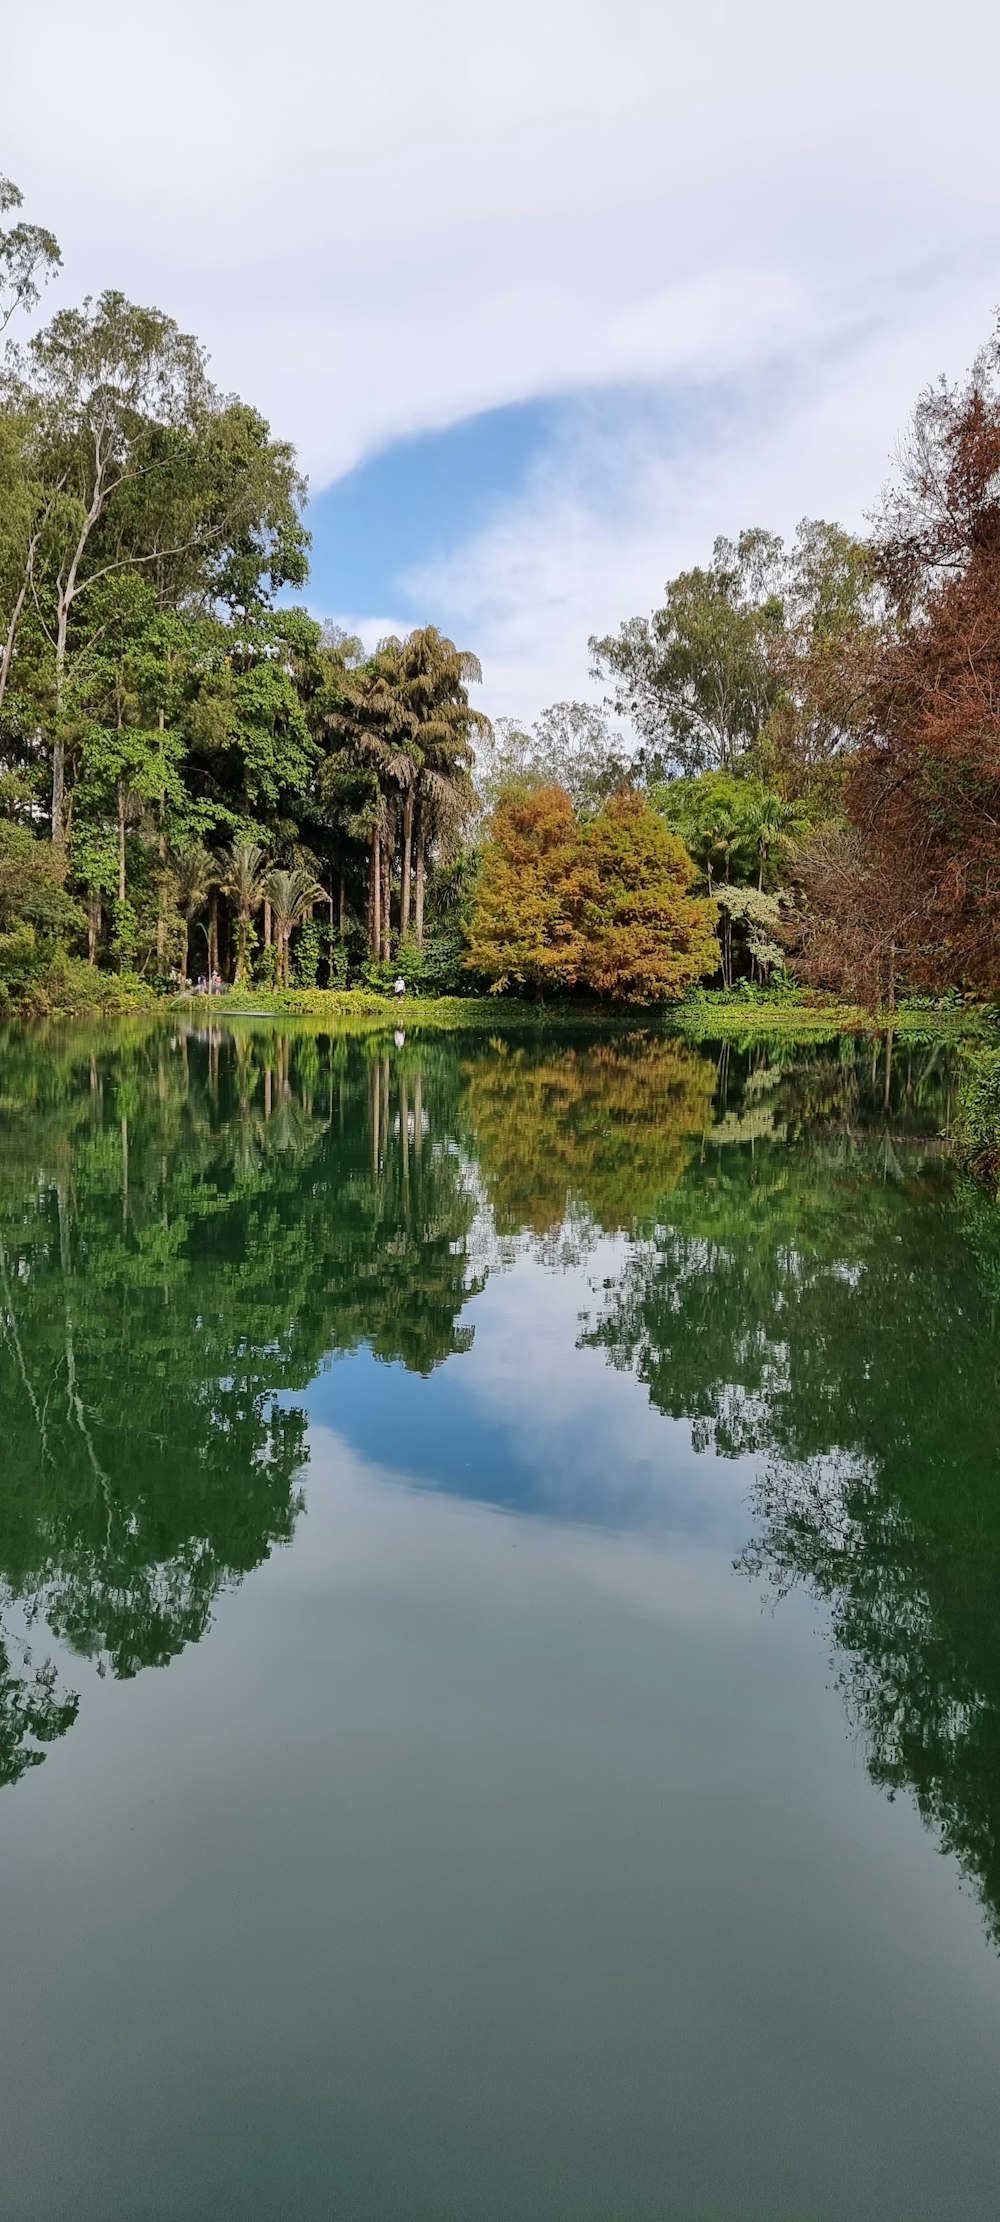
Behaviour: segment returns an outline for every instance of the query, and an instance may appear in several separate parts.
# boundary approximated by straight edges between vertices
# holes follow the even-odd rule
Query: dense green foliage
[[[430,625],[370,653],[287,601],[309,572],[303,486],[292,451],[247,404],[214,389],[200,345],[164,315],[109,292],[57,316],[20,347],[11,338],[0,366],[0,834],[3,838],[0,996],[61,1003],[72,959],[161,986],[197,974],[334,984],[392,960],[440,985],[460,983],[461,922],[455,918],[455,854],[472,809],[472,736],[489,728],[468,697],[480,667]],[[0,309],[4,321],[32,303],[58,252],[47,233],[21,224],[0,235]],[[17,204],[13,187],[2,187],[0,209]]]
[[[956,1139],[962,1155],[970,1170],[995,1187],[1000,1176],[1000,1051],[984,1047],[966,1058],[956,1131]]]

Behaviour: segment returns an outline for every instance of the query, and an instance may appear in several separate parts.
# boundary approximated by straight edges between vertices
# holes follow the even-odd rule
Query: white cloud
[[[991,327],[992,285],[949,277],[913,299],[895,302],[892,319],[838,326],[740,373],[720,389],[666,384],[654,404],[648,395],[609,424],[601,407],[582,403],[569,410],[562,439],[520,495],[505,504],[487,527],[441,561],[410,575],[406,588],[424,606],[443,609],[457,638],[475,644],[483,663],[490,713],[532,717],[550,700],[600,694],[588,671],[587,639],[615,629],[622,618],[655,606],[672,571],[708,556],[714,536],[755,523],[790,535],[802,515],[823,515],[861,530],[888,477],[916,392],[943,368],[959,376]]]
[[[123,0],[40,0],[5,24],[6,127],[0,159],[65,246],[64,299],[111,282],[169,309],[208,341],[219,379],[254,398],[297,443],[317,485],[387,440],[501,403],[621,381],[744,386],[716,454],[695,442],[687,462],[664,450],[647,414],[614,463],[585,424],[518,509],[464,555],[447,580],[493,670],[493,706],[527,710],[582,683],[585,632],[649,601],[672,562],[751,514],[780,523],[809,508],[855,514],[870,497],[914,388],[940,365],[958,369],[985,328],[996,288],[1000,153],[994,120],[1000,17],[986,0],[954,0],[946,26],[930,0],[843,0],[837,9],[804,8],[798,0],[704,0],[697,10],[659,0],[448,0],[370,0],[365,10],[312,0],[181,0],[155,13]],[[777,361],[788,397],[788,423],[773,424],[759,390]],[[598,462],[619,481],[616,504],[587,483]]]

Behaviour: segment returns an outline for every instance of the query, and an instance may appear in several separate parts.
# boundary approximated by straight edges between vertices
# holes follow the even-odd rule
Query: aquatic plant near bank
[[[968,1054],[954,1131],[954,1138],[963,1162],[976,1177],[995,1188],[1000,1180],[1000,1049],[984,1049]]]

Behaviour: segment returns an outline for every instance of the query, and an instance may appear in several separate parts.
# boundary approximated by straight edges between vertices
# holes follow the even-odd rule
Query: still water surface
[[[787,1057],[712,1055],[655,1036],[350,1044],[249,1025],[229,1031],[6,1037],[0,1044],[0,2093],[0,2212],[18,2222],[698,2222],[971,2222],[1000,2208],[1000,1241],[941,1150],[950,1078],[943,1054],[837,1043]]]

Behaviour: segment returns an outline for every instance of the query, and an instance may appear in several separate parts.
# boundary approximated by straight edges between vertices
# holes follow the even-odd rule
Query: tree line
[[[293,451],[249,404],[214,387],[203,348],[168,317],[109,290],[17,339],[61,259],[51,233],[22,219],[18,189],[0,183],[0,723],[0,987],[15,998],[57,961],[80,977],[103,968],[160,985],[202,973],[275,986],[388,982],[390,967],[418,985],[660,1000],[701,979],[769,981],[785,972],[890,1008],[901,989],[995,991],[1000,953],[997,874],[1000,342],[993,340],[960,388],[939,383],[920,399],[895,483],[864,540],[827,521],[804,520],[791,545],[758,528],[716,542],[710,561],[669,580],[661,607],[589,643],[605,704],[558,703],[529,727],[487,719],[470,700],[480,664],[431,624],[369,650],[293,601],[309,576],[304,484]]]

